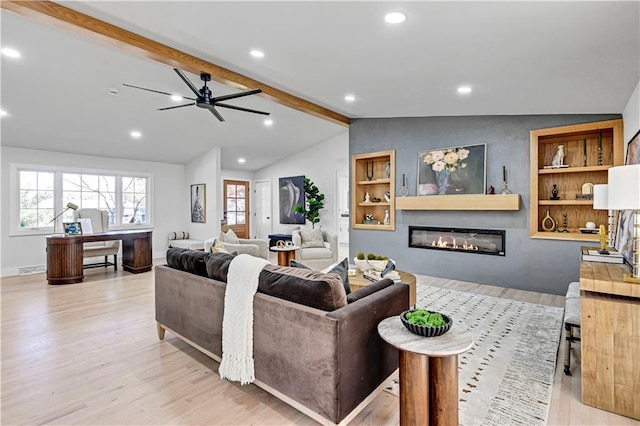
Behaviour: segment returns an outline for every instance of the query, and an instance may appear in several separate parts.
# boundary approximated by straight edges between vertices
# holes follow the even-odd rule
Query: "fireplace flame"
[[[431,246],[441,248],[455,249],[459,249],[466,250],[475,251],[479,250],[479,247],[469,243],[465,240],[462,245],[457,245],[454,237],[451,242],[444,241],[441,235],[437,241],[433,239]]]

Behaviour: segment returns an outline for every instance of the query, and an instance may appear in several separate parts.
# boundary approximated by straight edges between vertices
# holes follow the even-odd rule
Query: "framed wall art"
[[[430,195],[473,194],[484,194],[486,186],[486,144],[461,146],[418,152],[417,195],[421,196]]]
[[[632,264],[632,258],[633,250],[632,250],[634,226],[634,210],[624,210],[619,212],[618,219],[615,242],[614,246],[623,256],[627,263]],[[627,146],[626,158],[625,165],[640,164],[640,131],[638,131]]]
[[[293,177],[279,178],[279,200],[280,224],[305,224],[305,218],[303,214],[294,212],[294,206],[298,205],[302,207],[305,199],[304,194],[304,176],[297,176]]]
[[[206,184],[202,183],[203,184],[195,184],[191,185],[191,222],[196,223],[206,223]]]

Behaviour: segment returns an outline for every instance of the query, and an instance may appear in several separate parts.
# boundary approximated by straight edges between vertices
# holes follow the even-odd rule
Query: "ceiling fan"
[[[208,73],[201,73],[200,78],[204,82],[204,86],[199,91],[180,69],[174,68],[174,70],[196,96],[196,98],[192,98],[184,96],[181,98],[193,101],[195,102],[182,105],[160,108],[160,111],[185,107],[195,105],[201,108],[208,109],[220,122],[225,121],[215,107],[220,107],[232,109],[264,115],[269,115],[271,113],[222,103],[224,101],[255,94],[262,92],[260,88],[238,93],[225,95],[216,97],[212,97],[212,92],[207,86],[207,82],[211,80],[211,75]],[[176,96],[173,94],[123,83],[123,86],[125,86],[171,96]]]

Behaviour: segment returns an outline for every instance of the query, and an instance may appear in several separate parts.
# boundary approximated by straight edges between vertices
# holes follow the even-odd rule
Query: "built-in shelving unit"
[[[352,219],[352,228],[356,229],[377,230],[395,230],[395,150],[389,150],[380,152],[352,155],[352,188],[351,193]],[[363,223],[367,214],[371,215],[380,224]],[[385,212],[389,213],[389,223],[384,225]],[[385,193],[388,193],[389,201],[385,200]],[[369,196],[369,202],[365,201],[367,192]],[[375,203],[374,199],[381,200]]]
[[[610,120],[606,121],[535,130],[530,132],[530,234],[532,238],[584,241],[598,241],[598,234],[583,234],[579,232],[589,221],[607,225],[607,210],[593,210],[593,200],[576,200],[576,195],[581,194],[584,183],[603,184],[608,183],[608,168],[623,164],[623,127],[622,120]],[[560,144],[564,146],[564,164],[570,167],[556,168],[549,168]],[[556,231],[544,231],[542,224],[548,213],[556,224]],[[551,200],[554,183],[557,187],[559,200]],[[564,218],[566,214],[567,232],[562,232]],[[549,228],[550,221],[545,226]]]
[[[398,210],[450,210],[471,211],[475,210],[480,211],[496,211],[503,210],[510,211],[519,210],[520,206],[520,196],[516,194],[485,195],[479,194],[468,194],[466,195],[439,195],[400,197],[396,198],[396,205]]]

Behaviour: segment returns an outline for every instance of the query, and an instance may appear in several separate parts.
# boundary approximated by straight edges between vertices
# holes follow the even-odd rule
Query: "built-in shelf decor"
[[[399,210],[444,210],[477,211],[497,211],[501,210],[510,211],[516,211],[520,209],[520,198],[519,194],[503,194],[495,195],[467,194],[465,195],[441,195],[398,197],[396,199],[396,208]]]
[[[593,242],[598,241],[598,234],[581,233],[581,228],[585,227],[588,221],[598,224],[608,224],[607,210],[593,210],[593,199],[581,197],[585,185],[606,184],[608,180],[608,168],[623,164],[623,127],[622,120],[612,120],[533,130],[530,133],[530,233],[531,238]],[[564,154],[560,165],[553,166],[553,161],[560,151]]]

